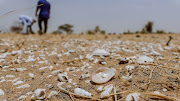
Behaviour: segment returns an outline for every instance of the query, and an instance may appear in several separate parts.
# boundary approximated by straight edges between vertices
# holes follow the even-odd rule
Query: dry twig
[[[114,95],[114,99],[114,101],[117,101],[117,95]],[[114,94],[116,93],[116,86],[114,86]]]
[[[152,75],[154,70],[155,70],[156,66],[151,70],[151,72],[149,78],[149,80],[147,84],[147,89],[148,89],[151,82]]]
[[[180,71],[180,69],[171,67],[164,66],[156,64],[141,64],[144,65],[149,65],[156,66],[168,69],[171,69],[175,70]]]

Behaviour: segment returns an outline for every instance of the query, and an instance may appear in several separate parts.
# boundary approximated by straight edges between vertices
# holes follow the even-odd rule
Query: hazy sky
[[[89,29],[93,29],[97,25],[99,25],[101,29],[105,29],[108,32],[114,32],[121,33],[128,30],[128,29],[132,31],[141,30],[144,25],[149,21],[154,21],[154,30],[158,29],[162,29],[169,32],[173,32],[180,33],[180,0],[48,0],[51,4],[52,9],[51,10],[51,17],[49,21],[49,27],[48,32],[51,32],[57,29],[58,26],[66,23],[74,25],[75,27],[74,29],[76,33],[83,32],[87,31]],[[36,5],[38,0],[0,0],[0,16],[10,11],[15,10],[31,7]],[[35,8],[16,14],[11,15],[1,18],[0,19],[0,29],[5,30],[9,30],[9,28],[14,22],[18,20],[18,16],[22,14],[31,16],[31,17],[35,18]],[[37,23],[33,27],[37,32]]]

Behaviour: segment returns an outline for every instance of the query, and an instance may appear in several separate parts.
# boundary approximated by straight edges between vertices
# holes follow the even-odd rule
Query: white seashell
[[[12,85],[18,85],[24,83],[23,81],[17,81],[17,82]]]
[[[53,66],[51,66],[49,67],[50,71],[53,69]]]
[[[31,86],[28,84],[23,85],[15,88],[21,89],[19,88],[29,88]]]
[[[168,90],[165,88],[163,88],[163,91],[166,92]]]
[[[52,76],[52,75],[48,75],[47,78],[53,77]]]
[[[58,92],[56,91],[51,91],[47,98],[49,99],[53,96],[58,95]]]
[[[99,86],[97,89],[97,92],[102,92],[103,90],[103,86]]]
[[[19,101],[25,100],[27,97],[26,95],[23,95],[19,97],[18,100]]]
[[[68,76],[63,74],[60,74],[59,72],[58,76],[59,80],[63,82],[68,82]]]
[[[126,100],[127,101],[139,101],[139,98],[140,94],[138,93],[131,93],[127,95]]]
[[[17,80],[21,79],[19,78],[14,78],[16,79],[12,80],[13,84],[15,82],[17,82]]]
[[[137,59],[137,63],[142,64],[147,63],[151,63],[155,61],[151,58],[146,56],[142,56]]]
[[[37,59],[30,58],[25,61],[26,63],[31,62],[37,61],[35,60]]]
[[[1,83],[6,81],[4,77],[0,77],[0,83]]]
[[[90,84],[92,83],[90,81],[92,80],[86,80],[85,83]]]
[[[126,76],[122,76],[123,79],[127,81],[131,81],[132,79],[132,75],[130,75],[129,72]]]
[[[46,96],[45,89],[36,89],[34,92],[34,93],[31,98],[33,100],[41,100],[45,98]]]
[[[101,94],[101,98],[105,98],[103,97],[107,96],[112,92],[113,86],[111,83],[110,85],[109,85],[105,87],[104,88],[103,92]]]
[[[4,91],[0,89],[0,96],[5,94]]]
[[[94,72],[93,71],[92,77],[92,81],[95,83],[99,84],[107,82],[115,75],[116,69],[113,68],[111,69],[104,67],[102,67],[98,69]]]
[[[16,76],[14,75],[6,75],[6,77],[13,78]]]
[[[127,65],[125,68],[127,69],[129,73],[132,73],[134,68],[136,67],[134,66]]]
[[[58,88],[62,88],[62,85],[66,83],[64,82],[59,82],[57,85]]]
[[[24,68],[19,68],[15,69],[19,72],[22,72],[27,70],[27,69],[23,67]]]
[[[57,57],[61,57],[62,55],[63,54],[58,54]]]
[[[102,49],[98,49],[96,50],[91,54],[94,56],[109,56],[110,53]]]
[[[62,70],[57,70],[50,72],[55,75],[55,74],[62,73]]]
[[[101,62],[102,65],[106,65],[108,63],[104,62]]]
[[[34,74],[30,73],[29,72],[29,76],[32,78],[34,78]]]
[[[39,68],[39,70],[43,70],[49,68],[48,66],[44,67]]]
[[[87,78],[91,77],[90,76],[90,74],[82,74],[79,79],[81,80]]]
[[[162,94],[158,91],[155,91],[152,93],[157,94]]]
[[[91,97],[92,96],[91,93],[88,92],[80,88],[75,88],[74,91],[75,94],[84,96]]]
[[[5,69],[11,67],[9,66],[4,66],[1,68]]]

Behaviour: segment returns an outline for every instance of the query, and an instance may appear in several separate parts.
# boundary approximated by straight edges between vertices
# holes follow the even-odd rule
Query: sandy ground
[[[91,99],[78,98],[74,96],[72,98],[67,94],[61,92],[57,86],[59,82],[57,74],[53,74],[52,72],[57,70],[61,70],[61,72],[67,74],[69,81],[61,86],[71,92],[74,92],[74,89],[79,87],[89,92],[93,95],[93,98],[100,99],[100,94],[102,93],[97,92],[97,89],[100,85],[104,87],[110,84],[113,84],[118,92],[129,91],[117,96],[121,96],[119,101],[124,101],[127,95],[132,92],[138,92],[142,93],[140,96],[140,101],[165,101],[164,98],[158,98],[146,93],[153,93],[154,91],[158,91],[165,96],[171,99],[180,99],[180,34],[166,34],[126,35],[40,35],[30,35],[8,34],[0,34],[0,89],[4,91],[5,95],[0,95],[0,100],[6,99],[8,101],[17,101],[21,95],[25,95],[26,97],[24,101],[30,100],[32,95],[34,91],[38,88],[46,89],[46,96],[52,91],[57,91],[58,95],[53,96],[50,99],[46,98],[45,101],[68,101],[72,100],[76,101],[93,100]],[[112,68],[116,69],[116,73],[114,77],[106,83],[102,84],[96,84],[91,81],[91,77],[93,72],[100,67],[105,67]],[[136,59],[143,55],[145,55],[154,59],[154,62],[150,64],[156,64],[159,66],[147,65],[141,65],[137,63]],[[109,52],[111,56],[103,57],[93,56],[91,61],[85,56],[90,55],[97,49],[103,49]],[[128,72],[125,67],[129,65],[137,67],[133,70],[132,79],[128,81],[121,78],[129,73]],[[135,57],[131,62],[124,64],[119,64],[120,60],[117,59],[120,57]],[[114,100],[114,96],[113,96],[100,100],[109,101]],[[29,84],[29,87],[25,88],[16,88],[24,84]],[[85,78],[81,78],[81,74],[90,74],[90,77]],[[167,41],[169,40],[169,36],[172,36],[173,38],[168,46],[166,46]],[[23,81],[23,84],[12,85],[18,81]],[[17,68],[26,68],[26,70],[22,71]],[[100,61],[106,62],[108,64],[100,64]],[[34,77],[30,77],[29,74],[30,73],[34,74]],[[28,59],[34,59],[33,61],[27,62]],[[97,58],[98,62],[94,63]],[[151,53],[155,51],[159,53]],[[110,94],[113,94],[114,89]],[[74,60],[80,60],[78,61],[72,61]],[[51,65],[52,69],[49,68]],[[7,55],[5,54],[10,53]]]

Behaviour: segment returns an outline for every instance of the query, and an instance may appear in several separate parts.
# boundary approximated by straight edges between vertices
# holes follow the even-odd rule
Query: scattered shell
[[[168,90],[165,88],[163,88],[163,91],[166,92]]]
[[[129,63],[129,59],[128,58],[120,57],[116,59],[119,60],[119,64],[124,64]]]
[[[96,50],[91,54],[94,56],[109,56],[110,53],[102,49],[98,49]]]
[[[5,94],[4,91],[0,89],[0,96]]]
[[[12,85],[18,85],[24,83],[23,81],[17,81],[17,82]]]
[[[113,87],[113,84],[111,84],[105,87],[104,88],[103,92],[101,94],[101,98],[105,98],[104,97],[109,95],[112,91]]]
[[[29,72],[29,76],[32,78],[34,78],[34,74],[30,73]]]
[[[27,69],[23,67],[24,68],[19,68],[15,69],[19,72],[22,72],[27,70]]]
[[[68,76],[63,74],[60,74],[59,72],[58,77],[61,82],[68,82]]]
[[[49,99],[53,96],[58,95],[58,92],[56,91],[51,91],[49,95],[46,97]]]
[[[108,64],[107,63],[103,61],[99,61],[100,64],[104,65]]]
[[[97,89],[97,92],[102,92],[103,90],[103,86],[99,86]]]
[[[48,66],[44,67],[39,68],[39,70],[43,70],[49,68]]]
[[[26,63],[31,62],[37,61],[35,60],[37,59],[30,58],[25,61]]]
[[[18,100],[19,101],[24,100],[28,97],[25,95],[23,95],[19,97]]]
[[[46,96],[45,89],[36,89],[34,92],[34,93],[31,98],[33,100],[41,100],[45,98]]]
[[[52,72],[51,73],[55,75],[55,74],[62,73],[62,70],[56,70]]]
[[[134,66],[127,65],[125,68],[127,69],[129,73],[132,73],[134,68],[136,67]]]
[[[21,89],[19,88],[29,88],[31,86],[28,84],[23,85],[15,88]]]
[[[20,79],[21,78],[14,78],[16,79],[12,80],[13,83]]]
[[[151,63],[155,61],[151,58],[146,56],[142,56],[137,59],[137,63],[142,64],[147,63]]]
[[[139,101],[139,98],[140,94],[138,93],[131,93],[127,95],[126,100],[127,101]]]
[[[132,79],[132,75],[130,75],[129,72],[126,76],[122,76],[123,79],[127,81],[131,81]]]
[[[74,91],[75,94],[83,96],[91,97],[92,96],[91,93],[88,92],[80,88],[75,88]]]
[[[56,85],[59,87],[60,87],[64,84],[66,83],[64,82],[60,82]]]
[[[111,69],[104,67],[102,67],[98,69],[94,72],[93,71],[92,77],[92,81],[95,83],[100,84],[108,82],[111,78],[115,75],[116,69],[112,68]]]
[[[91,77],[90,76],[90,74],[82,74],[79,79],[79,80],[83,80],[83,79]]]
[[[6,77],[13,78],[16,76],[14,75],[6,75]]]
[[[50,71],[53,69],[53,66],[51,66],[49,67]]]

